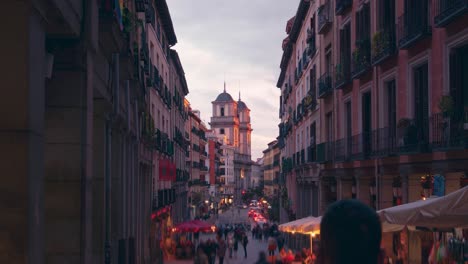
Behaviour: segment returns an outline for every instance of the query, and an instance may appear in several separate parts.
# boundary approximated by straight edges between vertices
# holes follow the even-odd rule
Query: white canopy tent
[[[283,224],[279,225],[279,230],[283,232],[288,232],[292,233],[297,232],[301,232],[299,228],[300,228],[300,226],[310,221],[312,221],[316,218],[314,217],[311,216],[303,218],[293,221]]]
[[[382,221],[384,232],[391,232],[398,231],[404,228],[405,226],[414,228],[416,226],[431,228],[438,228],[442,229],[447,228],[456,228],[468,226],[468,186],[442,197],[432,198],[427,199],[384,209],[378,211],[379,216]]]

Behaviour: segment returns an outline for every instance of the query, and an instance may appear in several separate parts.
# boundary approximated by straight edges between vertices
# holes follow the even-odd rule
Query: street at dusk
[[[0,99],[0,209],[0,264],[392,264],[468,264],[468,0],[136,0],[3,0],[0,18],[2,95]]]

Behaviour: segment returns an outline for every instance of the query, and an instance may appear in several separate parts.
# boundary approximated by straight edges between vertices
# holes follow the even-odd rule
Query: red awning
[[[181,223],[175,226],[176,232],[211,232],[212,230],[212,225],[207,222],[206,222],[199,220],[191,220],[193,221],[189,221]]]

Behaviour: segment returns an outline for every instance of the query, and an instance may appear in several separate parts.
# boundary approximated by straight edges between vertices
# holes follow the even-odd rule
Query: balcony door
[[[396,83],[395,79],[390,81],[386,82],[387,101],[387,118],[388,134],[386,135],[388,144],[386,147],[390,149],[394,149],[392,148],[396,146],[396,120],[397,116],[396,99]]]
[[[417,138],[420,144],[424,144],[428,142],[429,134],[429,113],[428,90],[428,64],[426,63],[415,68],[413,73],[414,95],[414,102],[415,108],[414,113],[415,123],[417,131]]]
[[[351,101],[349,101],[345,103],[345,123],[346,127],[345,128],[346,133],[345,137],[346,147],[346,156],[349,157],[350,157],[352,148],[352,114]]]
[[[371,132],[372,128],[371,119],[372,118],[371,111],[372,111],[371,104],[371,92],[367,92],[362,95],[362,142],[363,154],[366,155],[370,153],[371,141]]]
[[[450,66],[449,70],[450,86],[450,95],[452,96],[454,103],[455,113],[464,113],[467,108],[468,110],[468,73],[468,53],[468,43],[467,45],[451,50],[450,57]]]

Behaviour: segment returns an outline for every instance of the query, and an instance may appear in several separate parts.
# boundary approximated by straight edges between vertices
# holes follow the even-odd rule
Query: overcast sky
[[[280,90],[275,86],[279,75],[279,65],[282,54],[281,43],[286,36],[285,29],[287,20],[294,16],[300,0],[167,0],[178,41],[174,48],[178,51],[184,68],[190,93],[188,97],[193,109],[201,110],[201,116],[207,125],[212,114],[211,102],[223,91],[224,74],[226,76],[227,90],[236,101],[240,90],[242,99],[251,110],[252,134],[252,157],[253,161],[262,156],[262,150],[267,149],[267,144],[277,137],[279,119],[278,115]]]

